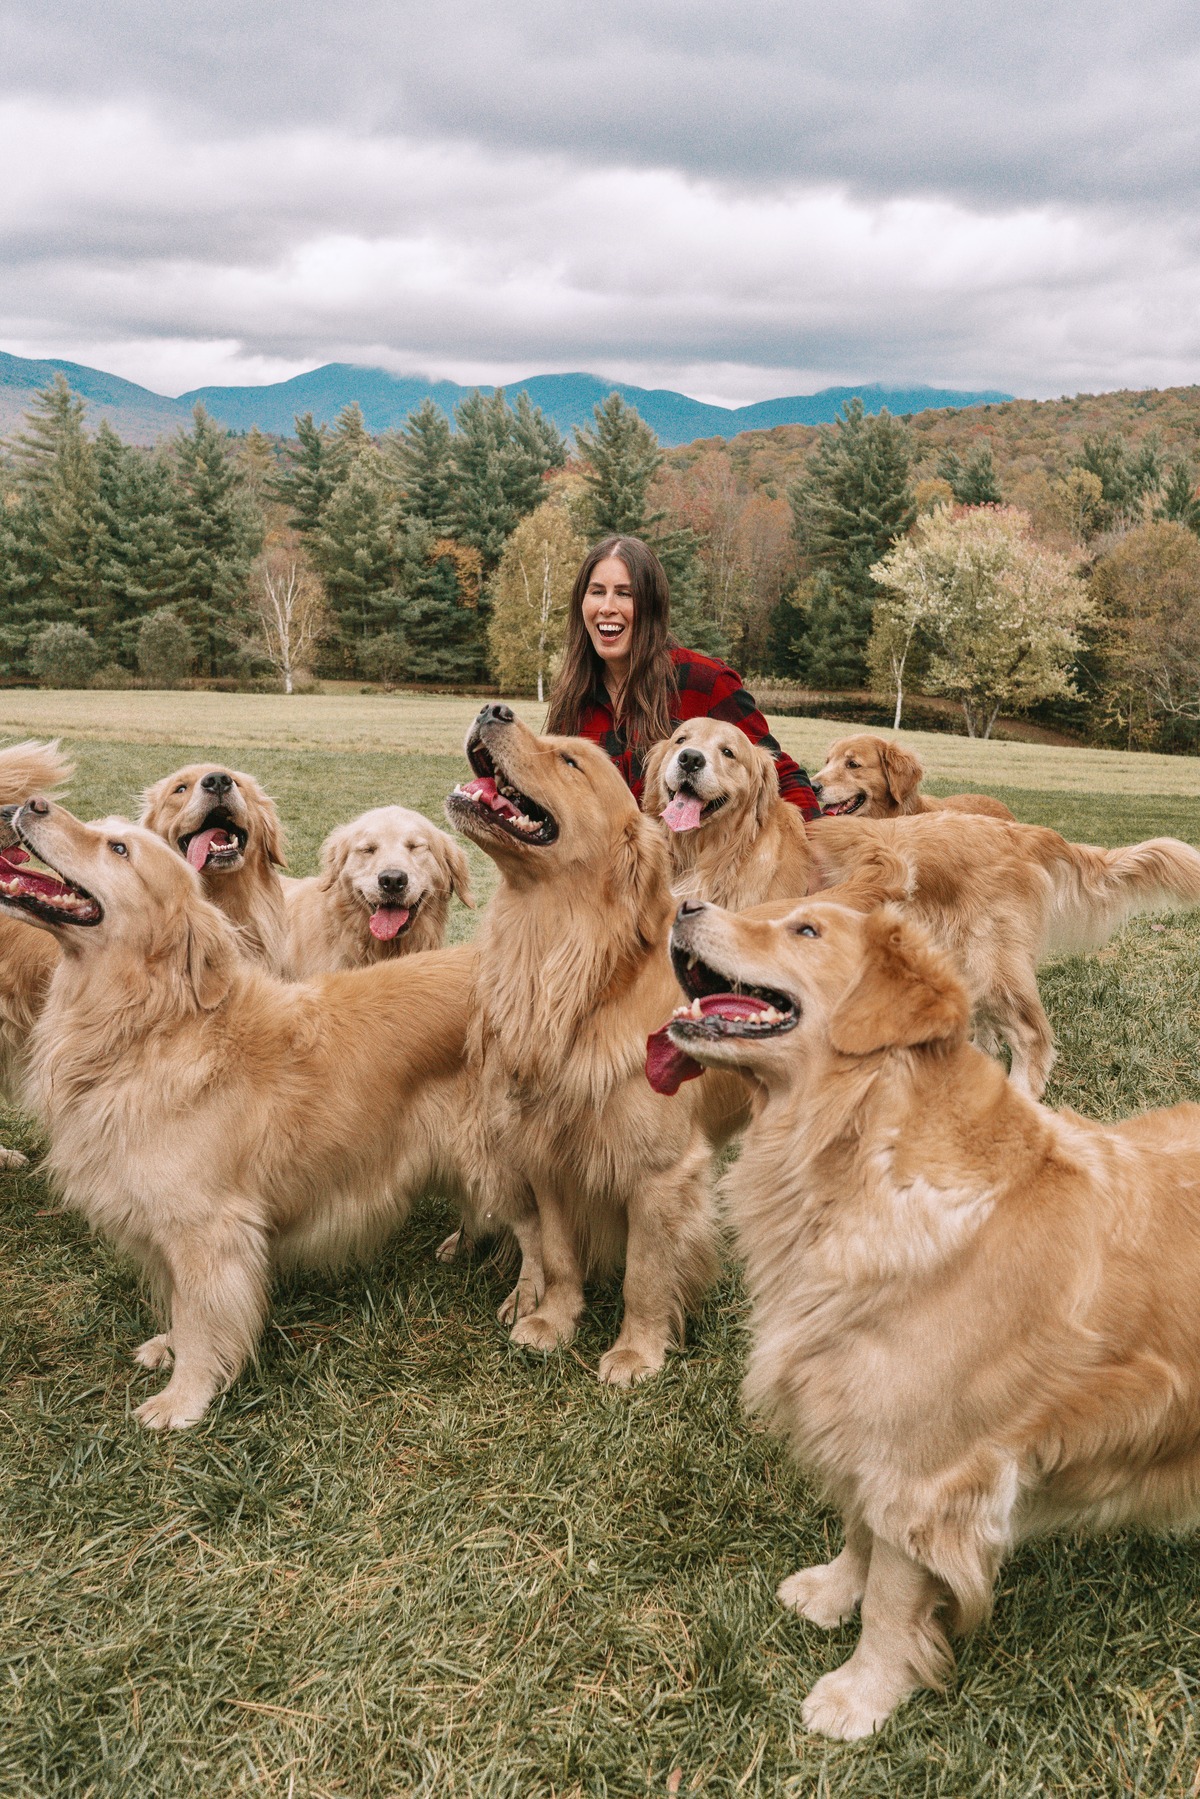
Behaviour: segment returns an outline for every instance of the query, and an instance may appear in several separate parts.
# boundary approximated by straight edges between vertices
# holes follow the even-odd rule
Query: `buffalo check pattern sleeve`
[[[820,816],[820,807],[805,771],[781,748],[737,673],[724,662],[678,646],[672,652],[677,687],[670,708],[673,726],[691,718],[707,716],[735,724],[756,744],[768,750],[775,762],[782,799],[797,806],[808,820]],[[643,757],[629,746],[606,694],[594,693],[584,707],[577,733],[599,744],[618,767],[635,796],[640,800],[642,791]]]

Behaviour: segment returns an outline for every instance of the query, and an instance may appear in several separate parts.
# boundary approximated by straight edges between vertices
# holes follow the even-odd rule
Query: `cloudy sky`
[[[419,0],[6,0],[0,45],[0,349],[84,361],[172,393],[204,383],[273,381],[335,359],[475,382],[577,368],[731,404],[866,379],[996,387],[1031,395],[1200,381],[1200,10],[1192,0],[1016,0],[991,8],[945,0]]]

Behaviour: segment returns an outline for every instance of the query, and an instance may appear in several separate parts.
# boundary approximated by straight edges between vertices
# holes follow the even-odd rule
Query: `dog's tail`
[[[53,794],[67,783],[74,773],[74,768],[59,752],[58,741],[43,743],[29,740],[0,750],[0,805],[19,804],[34,795]]]
[[[1079,953],[1099,948],[1128,918],[1149,911],[1200,906],[1200,852],[1181,841],[1166,837],[1115,849],[1073,844],[1048,831],[1042,860],[1052,882],[1053,896],[1044,955]]]

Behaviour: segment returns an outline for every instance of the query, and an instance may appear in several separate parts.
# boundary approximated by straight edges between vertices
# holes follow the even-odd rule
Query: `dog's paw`
[[[435,1259],[442,1264],[453,1262],[458,1254],[469,1249],[470,1245],[462,1226],[442,1241],[435,1252]]]
[[[152,1337],[133,1351],[133,1359],[146,1369],[156,1370],[168,1364],[173,1354],[170,1332]]]
[[[552,1319],[544,1314],[534,1311],[519,1320],[512,1329],[510,1340],[520,1347],[548,1353],[569,1343],[574,1335],[574,1329],[557,1326]]]
[[[861,1598],[861,1589],[846,1578],[845,1572],[834,1562],[801,1569],[788,1577],[778,1585],[776,1596],[780,1603],[822,1628],[831,1629],[852,1616]]]
[[[511,1326],[530,1316],[540,1302],[541,1296],[532,1282],[518,1282],[497,1310],[497,1317],[502,1324]]]
[[[170,1383],[161,1392],[148,1399],[136,1408],[134,1415],[144,1427],[151,1430],[186,1429],[197,1423],[204,1416],[209,1402],[173,1391]]]
[[[898,1691],[875,1672],[855,1667],[852,1660],[822,1677],[811,1690],[801,1708],[803,1720],[809,1730],[833,1739],[852,1742],[876,1733],[911,1687],[904,1685]]]
[[[0,1145],[0,1169],[7,1170],[16,1170],[28,1166],[28,1159],[22,1152]]]
[[[601,1357],[598,1370],[599,1378],[602,1384],[628,1387],[656,1374],[661,1370],[666,1357],[661,1353],[655,1358],[638,1349],[615,1346]]]

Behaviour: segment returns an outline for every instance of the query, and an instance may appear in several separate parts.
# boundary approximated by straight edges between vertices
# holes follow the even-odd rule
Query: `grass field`
[[[847,1656],[855,1629],[823,1634],[774,1605],[777,1579],[835,1547],[834,1527],[772,1440],[741,1417],[738,1394],[746,1318],[736,1273],[727,1274],[660,1381],[624,1396],[599,1389],[592,1370],[618,1315],[616,1288],[597,1293],[575,1348],[543,1365],[510,1347],[493,1314],[507,1282],[487,1261],[441,1268],[431,1256],[450,1215],[432,1203],[379,1265],[332,1279],[302,1278],[282,1290],[259,1359],[197,1430],[165,1441],[139,1432],[129,1414],[152,1384],[127,1358],[151,1326],[134,1278],[32,1175],[2,1177],[0,1499],[4,1523],[0,1631],[0,1794],[43,1796],[394,1795],[847,1795],[1200,1794],[1200,1642],[1196,1545],[1135,1535],[1031,1544],[1003,1570],[994,1620],[964,1651],[959,1678],[945,1697],[919,1696],[870,1744],[840,1748],[806,1736],[798,1708],[814,1678]],[[62,729],[79,767],[71,804],[84,816],[128,808],[144,783],[208,749],[256,772],[279,799],[302,873],[328,827],[369,804],[396,798],[439,817],[441,798],[465,767],[456,749],[473,703],[390,699],[274,701],[207,695],[15,695],[0,700],[5,737]],[[1100,955],[1049,967],[1041,983],[1061,1050],[1050,1098],[1102,1117],[1200,1095],[1200,919],[1135,923]],[[1007,745],[964,745],[928,739],[936,773],[1002,791],[1019,816],[1110,844],[1168,830],[1200,843],[1200,765]],[[836,728],[787,720],[811,760]],[[26,1122],[3,1118],[6,1139],[37,1149]],[[453,931],[468,936],[474,920],[456,906]]]

